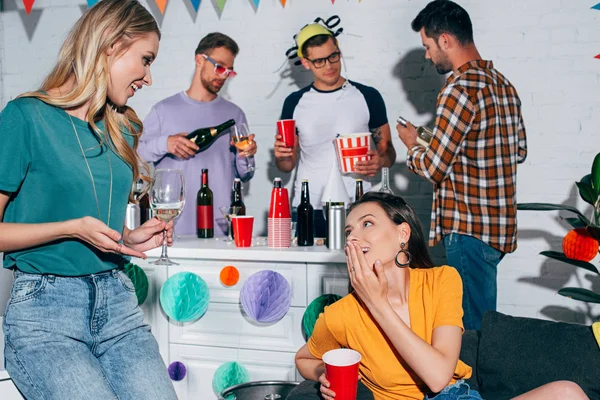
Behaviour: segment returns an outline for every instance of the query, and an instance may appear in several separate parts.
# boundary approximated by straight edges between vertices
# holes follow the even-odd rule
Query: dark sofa
[[[557,380],[569,380],[579,384],[591,400],[600,400],[600,351],[590,326],[564,323],[528,318],[508,316],[497,312],[489,312],[484,315],[481,331],[464,331],[460,358],[473,368],[473,376],[467,381],[473,389],[477,389],[485,400],[502,400],[509,399],[542,385]]]

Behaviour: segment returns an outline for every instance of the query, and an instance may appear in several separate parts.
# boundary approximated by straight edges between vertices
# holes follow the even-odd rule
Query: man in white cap
[[[306,26],[298,33],[296,40],[299,56],[304,67],[313,73],[314,83],[289,95],[284,102],[281,119],[292,119],[296,121],[297,137],[293,148],[285,147],[281,136],[277,134],[274,149],[277,168],[283,172],[290,172],[297,166],[293,204],[294,209],[300,204],[301,179],[310,179],[310,199],[315,211],[314,217],[315,237],[322,237],[326,236],[326,226],[322,211],[321,199],[331,168],[337,162],[333,141],[337,134],[341,134],[371,132],[375,148],[369,152],[370,160],[356,163],[355,168],[356,174],[342,176],[349,198],[354,198],[356,177],[364,178],[364,191],[368,191],[371,185],[367,178],[375,176],[382,167],[389,167],[394,163],[396,154],[392,144],[385,106],[382,96],[376,89],[348,80],[341,76],[342,56],[338,43],[332,32],[320,24],[315,23]]]

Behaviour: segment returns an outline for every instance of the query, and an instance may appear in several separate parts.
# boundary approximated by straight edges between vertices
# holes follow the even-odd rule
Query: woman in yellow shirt
[[[461,380],[471,377],[471,368],[459,360],[462,332],[462,282],[456,270],[448,266],[434,267],[428,252],[421,226],[413,210],[402,198],[383,193],[369,192],[350,207],[345,230],[347,239],[346,251],[348,271],[353,292],[324,310],[316,323],[308,343],[299,350],[296,356],[296,368],[305,379],[320,382],[320,393],[325,400],[335,399],[335,394],[329,387],[322,358],[325,352],[338,348],[352,348],[362,355],[359,368],[361,382],[358,399],[390,400],[433,398],[443,400],[448,392],[464,391],[464,397],[448,394],[453,399],[480,399],[480,395]],[[548,399],[588,399],[575,383],[561,381],[548,384],[518,397],[518,400]],[[290,394],[289,400],[319,399],[316,389],[310,390],[315,383],[307,382]]]

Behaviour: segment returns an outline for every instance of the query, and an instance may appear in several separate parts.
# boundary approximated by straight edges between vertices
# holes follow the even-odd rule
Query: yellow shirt
[[[386,336],[355,296],[350,294],[325,309],[317,321],[308,343],[308,348],[311,354],[320,360],[325,352],[338,348],[349,348],[358,351],[362,356],[359,371],[363,382],[373,393],[376,400],[386,400],[423,399],[428,390],[425,384],[398,355],[388,342]],[[453,267],[444,266],[427,269],[410,269],[408,305],[411,330],[431,345],[433,332],[436,327],[448,325],[462,327],[462,283],[458,273]],[[470,378],[472,371],[471,367],[459,360],[451,384],[457,379]]]

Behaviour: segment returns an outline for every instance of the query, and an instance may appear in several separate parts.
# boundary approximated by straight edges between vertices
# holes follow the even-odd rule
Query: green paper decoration
[[[214,392],[219,396],[221,392],[230,387],[236,385],[248,382],[250,381],[250,375],[247,368],[237,362],[228,362],[221,365],[214,373],[212,383]],[[233,394],[227,397],[228,398],[233,398]]]
[[[168,279],[161,288],[160,295],[160,303],[164,311],[171,319],[181,322],[189,322],[194,321],[202,317],[208,308],[210,298],[209,293],[209,289],[205,281],[199,276],[190,272],[179,272]]]
[[[146,299],[148,294],[149,281],[146,274],[142,268],[135,264],[130,262],[124,265],[124,271],[134,285],[135,289],[136,296],[138,299],[138,305],[142,305]]]
[[[319,316],[324,310],[325,307],[331,305],[343,297],[336,294],[325,294],[318,297],[311,302],[305,311],[302,320],[302,326],[303,330],[306,340],[311,336],[316,322]]]

